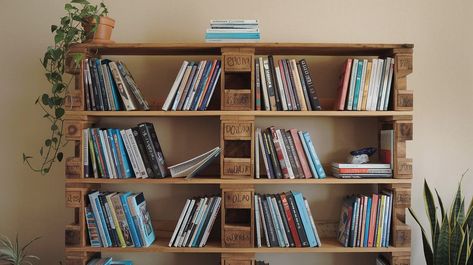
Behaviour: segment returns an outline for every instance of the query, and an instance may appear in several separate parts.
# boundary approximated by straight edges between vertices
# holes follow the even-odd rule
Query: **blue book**
[[[206,33],[205,35],[205,39],[260,39],[260,34],[258,33]]]
[[[210,83],[203,100],[201,106],[199,106],[199,110],[203,111],[204,110],[205,110],[208,104],[208,101],[210,101],[212,95],[219,78],[220,74],[221,66],[221,62],[219,61],[217,61],[216,67],[214,71],[214,74],[212,75]]]
[[[368,239],[369,235],[370,221],[371,210],[372,198],[370,197],[366,197],[368,198],[367,205],[366,213],[365,230],[364,241],[362,246],[364,247],[368,247]]]
[[[102,240],[103,246],[106,247],[112,246],[110,235],[109,236],[108,229],[105,223],[105,219],[101,205],[99,201],[99,197],[100,193],[99,191],[95,191],[95,192],[89,194],[89,199],[92,209],[95,217],[96,215],[97,227],[98,227],[100,236]]]
[[[385,195],[387,195],[386,200],[384,224],[381,245],[383,247],[388,247],[389,242],[387,241],[390,225],[389,226],[391,211],[391,201],[392,197],[388,194]]]
[[[357,70],[356,77],[356,81],[355,86],[353,103],[352,110],[357,110],[359,94],[361,83],[362,74],[363,70],[363,60],[359,60]]]
[[[388,228],[387,229],[387,234],[385,242],[385,247],[389,247],[390,235],[391,231],[390,226],[391,228],[392,214],[392,193],[390,192],[388,192],[388,195],[390,199],[390,204],[387,206],[389,206],[388,213],[388,220],[387,224]]]
[[[122,172],[119,160],[119,155],[118,151],[116,147],[115,139],[113,135],[113,133],[114,129],[108,129],[106,130],[110,145],[109,144],[111,151],[113,160],[111,161],[115,167],[117,174],[118,179],[123,178]]]
[[[132,170],[127,154],[122,137],[119,129],[114,129],[113,133],[114,135],[114,140],[119,142],[118,143],[119,148],[118,152],[121,157],[123,162],[124,171],[125,175],[124,178],[129,178],[133,177],[134,173]]]
[[[144,247],[148,247],[154,242],[155,238],[155,233],[151,222],[151,218],[147,209],[146,201],[143,193],[142,192],[138,194],[133,196],[129,207],[133,207],[136,214],[137,218],[139,224],[137,228],[138,229],[137,233],[140,233],[141,237],[139,238],[143,238],[143,242],[140,244]]]
[[[119,111],[120,109],[120,102],[118,98],[119,93],[118,90],[115,80],[116,79],[114,79],[109,66],[109,62],[111,62],[111,60],[107,59],[103,59],[101,63],[106,65],[107,73],[103,73],[106,74],[109,76],[109,77],[112,95],[112,99],[114,103],[115,107],[115,109],[113,110]]]
[[[284,247],[285,246],[282,236],[277,217],[275,213],[274,205],[273,204],[271,198],[271,196],[267,195],[265,198],[268,204],[268,209],[269,207],[271,217],[273,221],[274,228],[276,232],[277,236],[278,243],[280,247]]]
[[[112,265],[133,265],[133,262],[129,260],[121,260],[119,261],[113,261],[109,264]]]
[[[202,93],[205,86],[206,82],[211,70],[213,64],[212,61],[207,61],[203,74],[199,83],[196,91],[194,97],[193,101],[189,109],[192,110],[197,110],[197,104],[198,104],[201,93]]]
[[[97,225],[97,222],[90,205],[86,207],[85,206],[85,211],[88,235],[89,235],[89,240],[92,247],[100,247],[102,246],[99,229]]]
[[[292,192],[300,215],[302,220],[303,226],[307,236],[310,248],[311,247],[316,247],[317,245],[317,241],[315,236],[315,232],[313,231],[309,216],[308,215],[307,210],[305,206],[304,199],[301,192]]]
[[[135,247],[141,247],[142,245],[139,238],[135,224],[134,224],[132,216],[127,202],[128,198],[131,194],[131,192],[125,192],[127,193],[120,194],[120,198],[123,208],[130,230],[132,237],[133,242]]]
[[[192,247],[198,247],[199,245],[199,241],[200,235],[202,232],[202,228],[206,225],[206,221],[208,218],[208,216],[212,214],[212,209],[215,204],[216,200],[216,197],[213,197],[209,199],[210,201],[205,212],[202,217],[197,229],[196,228],[196,233],[193,240],[191,244]]]
[[[298,131],[298,134],[300,138],[303,148],[307,158],[307,161],[309,165],[311,171],[315,179],[316,178],[320,178],[318,174],[314,163],[311,158],[310,153],[305,140],[304,138],[305,138],[302,131]]]
[[[309,150],[310,156],[312,160],[315,165],[316,170],[318,175],[318,177],[322,179],[326,177],[326,175],[321,163],[318,157],[310,135],[308,132],[303,132],[304,137],[307,145],[307,147]]]

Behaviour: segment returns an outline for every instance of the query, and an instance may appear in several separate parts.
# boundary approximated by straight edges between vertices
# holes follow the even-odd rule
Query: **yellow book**
[[[372,65],[372,61],[369,61],[367,65],[367,68],[366,72],[364,85],[363,92],[362,101],[361,110],[366,110],[367,102],[368,95],[369,85],[371,79]]]
[[[386,195],[379,195],[381,196],[381,200],[379,213],[377,226],[376,243],[376,247],[381,247],[382,231],[383,231],[384,223],[385,206],[386,200]]]
[[[118,193],[111,193],[106,196],[106,200],[107,200],[115,227],[121,247],[126,247],[126,244],[119,224],[118,221],[115,210],[113,206],[112,199],[110,198]]]

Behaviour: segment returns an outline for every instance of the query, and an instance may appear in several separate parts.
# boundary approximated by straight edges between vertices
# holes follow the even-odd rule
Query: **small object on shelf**
[[[392,170],[390,164],[374,164],[370,163],[360,164],[345,163],[341,163],[331,162],[332,173],[334,177],[341,178],[392,178]]]
[[[372,147],[367,147],[365,148],[364,148],[356,150],[350,152],[350,155],[347,160],[349,160],[346,162],[353,164],[364,164],[370,162],[369,157],[376,153],[377,149]]]
[[[229,19],[227,20],[210,20],[210,28],[206,30],[205,39],[208,42],[255,42],[260,40],[259,20]]]

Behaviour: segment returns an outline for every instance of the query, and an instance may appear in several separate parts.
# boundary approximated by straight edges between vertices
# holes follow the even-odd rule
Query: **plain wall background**
[[[473,37],[471,33],[473,2],[456,0],[451,1],[425,0],[414,1],[402,0],[396,1],[378,0],[362,1],[282,0],[240,1],[205,0],[197,1],[106,1],[117,24],[112,38],[118,42],[200,42],[211,18],[259,18],[263,41],[296,42],[410,43],[414,44],[414,73],[408,77],[408,87],[415,92],[414,141],[408,144],[408,156],[414,158],[414,172],[412,205],[425,223],[422,194],[423,177],[436,187],[449,205],[462,172],[473,167],[473,74],[473,53],[469,50],[473,45]],[[64,208],[64,165],[59,163],[47,177],[33,174],[22,164],[21,152],[37,154],[40,143],[48,133],[49,127],[41,117],[39,108],[33,104],[37,96],[49,88],[39,61],[52,39],[49,29],[63,13],[64,1],[55,0],[29,1],[0,0],[0,59],[0,122],[2,126],[0,141],[0,167],[2,171],[0,179],[0,232],[13,237],[18,230],[22,239],[42,235],[41,241],[33,246],[33,252],[43,258],[39,264],[57,264],[63,258],[64,238],[64,224],[70,221],[71,211]],[[161,90],[165,95],[181,61],[176,58],[167,65],[158,59],[129,59],[134,75],[148,91],[167,83]],[[300,264],[352,264],[355,256],[361,265],[375,262],[372,255],[281,255],[258,256],[278,265],[296,261]],[[124,256],[132,259],[138,264],[177,264],[192,262],[196,264],[216,264],[218,257],[214,255],[141,254]],[[180,193],[180,200],[189,195],[205,191],[196,188],[137,186],[120,188],[153,192],[159,189],[159,194],[150,199],[152,205],[160,204],[161,197],[169,201],[174,191]],[[332,199],[339,200],[334,194],[351,192],[354,187],[339,187],[333,190],[322,187],[307,187],[302,191],[317,193],[310,201],[313,209]],[[412,252],[412,264],[424,264],[419,229],[413,225]],[[335,122],[322,120],[313,123],[314,130],[328,137],[338,129],[332,126]],[[468,203],[472,195],[473,173],[469,173],[463,182]],[[184,121],[155,120],[173,128],[187,127]],[[281,125],[302,127],[304,120],[284,121],[275,121]],[[155,205],[151,211],[160,214],[179,215],[178,209],[170,213]],[[209,142],[190,151],[187,157],[213,145],[213,139]],[[179,148],[169,154],[172,165],[181,158]],[[174,131],[164,131],[163,142],[171,148],[173,144],[169,140]],[[323,146],[324,157],[330,157],[330,144]],[[356,130],[359,125],[347,123],[344,128]],[[122,126],[133,125],[135,121],[120,121]],[[327,214],[332,218],[338,214],[339,208]],[[216,126],[216,121],[201,121]],[[205,138],[205,131],[199,134]],[[332,78],[321,76],[325,80]],[[369,143],[369,139],[360,143]]]

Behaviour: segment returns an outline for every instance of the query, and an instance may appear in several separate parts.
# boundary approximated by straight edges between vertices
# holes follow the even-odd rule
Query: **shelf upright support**
[[[74,76],[74,89],[69,89],[68,94],[65,99],[65,103],[64,105],[66,110],[78,111],[85,110],[85,94],[84,90],[83,63],[83,59],[79,65],[75,62],[74,57],[79,56],[84,59],[92,57],[92,55],[88,49],[83,47],[78,46],[74,46],[69,49],[66,60],[65,65],[65,72],[70,74]]]
[[[255,254],[249,253],[222,253],[221,256],[221,265],[254,265],[255,263]]]
[[[399,49],[393,49],[394,64],[393,97],[394,99],[393,110],[398,111],[413,111],[413,90],[408,90],[407,81],[407,77],[413,70],[413,48],[401,48]]]

